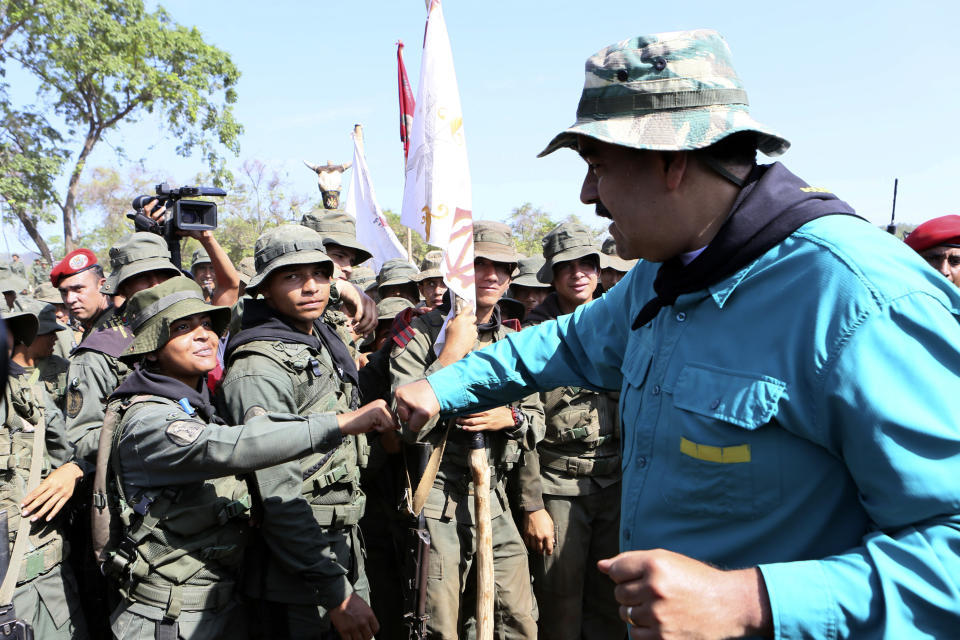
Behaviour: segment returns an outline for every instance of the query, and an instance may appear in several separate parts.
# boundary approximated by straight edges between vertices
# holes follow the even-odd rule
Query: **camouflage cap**
[[[520,259],[518,265],[518,273],[513,279],[511,284],[516,285],[535,288],[550,288],[551,284],[538,281],[537,273],[545,263],[545,259],[539,256]]]
[[[399,297],[391,297],[382,300],[377,305],[378,322],[381,321],[393,320],[397,314],[406,309],[414,306],[410,301],[405,298]]]
[[[38,324],[38,319],[35,313],[26,310],[3,313],[2,316],[8,330],[17,344],[30,345],[34,340],[37,334]]]
[[[356,220],[350,215],[341,211],[332,211],[319,215],[311,213],[303,216],[301,224],[310,228],[320,234],[325,245],[334,244],[353,249],[356,253],[355,264],[359,264],[371,258],[372,254],[356,240]]]
[[[249,282],[252,277],[256,274],[255,261],[251,255],[242,259],[237,266],[237,270],[239,274],[241,282],[245,284]]]
[[[122,283],[126,280],[134,276],[153,271],[172,272],[172,275],[180,275],[180,270],[170,261],[170,254],[166,241],[159,235],[149,232],[135,232],[122,240],[109,250],[111,272],[102,291],[107,294],[117,294]]]
[[[442,276],[440,268],[443,257],[443,252],[439,250],[432,250],[426,254],[420,265],[420,272],[411,278],[413,281],[418,283],[430,278],[437,278]]]
[[[275,269],[286,266],[321,263],[329,266],[332,275],[333,269],[333,262],[325,253],[322,239],[317,232],[302,225],[292,224],[285,224],[265,232],[256,240],[254,258],[256,273],[247,284],[247,290],[253,292]]]
[[[611,269],[625,273],[635,266],[638,260],[634,259],[630,260],[620,258],[617,253],[615,240],[611,237],[607,237],[602,244],[600,260],[600,265],[601,269]]]
[[[649,35],[622,41],[607,47],[588,58],[585,66],[586,78],[575,123],[555,137],[537,157],[542,157],[562,147],[577,148],[576,135],[584,135],[604,142],[633,148],[666,151],[696,150],[708,146],[731,134],[743,131],[757,132],[758,149],[771,156],[783,154],[791,146],[788,141],[750,116],[746,92],[733,67],[729,47],[721,35],[714,30],[702,29]]]
[[[376,284],[377,277],[375,272],[369,267],[358,265],[352,269],[351,274],[348,281],[355,284],[365,290],[371,286]]]
[[[176,320],[198,314],[210,314],[215,333],[221,334],[230,321],[231,311],[229,307],[206,304],[201,287],[192,280],[184,276],[177,276],[155,286],[136,293],[127,300],[124,317],[125,323],[134,333],[135,338],[128,348],[120,355],[122,359],[132,358],[161,349],[170,338],[169,326]]]
[[[191,272],[194,267],[203,264],[211,264],[211,260],[206,250],[202,246],[193,252],[191,262]]]
[[[515,265],[518,261],[518,255],[513,245],[510,227],[504,223],[485,220],[473,221],[473,229],[474,251],[475,258],[485,258],[497,262]]]
[[[408,284],[415,282],[413,278],[419,273],[417,267],[404,259],[400,258],[395,258],[387,261],[383,264],[377,278],[377,286],[378,290],[385,286]]]
[[[588,228],[581,224],[570,222],[564,222],[553,229],[542,239],[543,255],[545,261],[538,271],[537,276],[540,281],[546,283],[553,283],[553,267],[560,263],[593,255],[597,258],[598,266],[600,261],[600,251],[593,241],[593,234]]]
[[[62,297],[58,289],[48,282],[45,282],[38,285],[35,289],[33,294],[35,299],[41,302],[52,304],[63,304]]]

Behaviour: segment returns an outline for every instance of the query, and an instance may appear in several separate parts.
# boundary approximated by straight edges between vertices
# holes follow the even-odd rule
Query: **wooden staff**
[[[476,524],[476,557],[477,577],[476,636],[477,640],[493,640],[494,591],[495,590],[492,545],[492,529],[490,505],[490,473],[486,450],[486,438],[482,431],[474,434],[470,445],[469,462],[473,477]]]

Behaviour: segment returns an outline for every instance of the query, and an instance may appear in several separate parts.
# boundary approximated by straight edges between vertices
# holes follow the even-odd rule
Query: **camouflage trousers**
[[[476,529],[472,524],[449,519],[436,519],[428,517],[426,521],[431,538],[426,608],[428,633],[431,639],[466,640],[475,638],[476,580],[475,556],[476,544]],[[509,510],[492,519],[493,564],[496,590],[494,604],[494,637],[499,640],[516,639],[532,639],[537,635],[526,550]]]
[[[68,566],[62,564],[54,567],[45,573],[17,587],[14,592],[13,603],[18,617],[30,623],[34,630],[34,637],[38,639],[63,640],[85,640],[89,637],[87,627],[79,600],[78,590],[76,581]]]
[[[554,522],[556,544],[552,555],[529,554],[534,582],[533,586],[540,612],[539,639],[544,640],[613,640],[626,637],[626,626],[618,617],[618,606],[614,597],[614,582],[596,568],[597,560],[617,555],[619,546],[620,483],[595,493],[577,496],[543,495],[545,507]]]

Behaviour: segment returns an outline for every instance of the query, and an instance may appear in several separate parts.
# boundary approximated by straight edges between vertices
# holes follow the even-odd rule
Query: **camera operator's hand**
[[[163,222],[167,211],[166,204],[164,203],[158,208],[159,200],[155,198],[144,205],[143,210],[144,214],[159,224]]]

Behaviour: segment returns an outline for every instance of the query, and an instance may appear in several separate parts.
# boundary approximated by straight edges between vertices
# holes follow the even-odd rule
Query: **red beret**
[[[95,266],[98,262],[95,254],[89,249],[81,248],[68,253],[63,259],[54,266],[50,273],[50,278],[51,282],[55,287],[59,286],[60,281],[64,278],[72,276],[87,270]]]
[[[905,238],[905,243],[913,249],[918,252],[940,245],[960,245],[960,215],[947,215],[926,221],[920,225]]]

